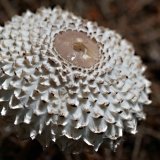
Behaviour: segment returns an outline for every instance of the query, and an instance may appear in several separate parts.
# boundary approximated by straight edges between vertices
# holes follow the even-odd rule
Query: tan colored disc
[[[99,47],[96,41],[95,40],[90,38],[83,32],[73,31],[69,30],[65,32],[61,32],[57,35],[56,36],[54,42],[54,46],[57,52],[65,59],[69,62],[77,66],[87,68],[91,67],[95,64],[97,63],[100,58],[99,49]]]

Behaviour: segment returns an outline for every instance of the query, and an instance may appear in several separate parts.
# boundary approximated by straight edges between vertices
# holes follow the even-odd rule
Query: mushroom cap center
[[[100,57],[100,53],[99,46],[95,39],[91,39],[87,34],[83,32],[75,31],[67,30],[69,31],[60,32],[60,33],[56,35],[54,42],[54,46],[59,55],[66,60],[71,63],[79,67],[87,68],[91,67],[99,61]]]

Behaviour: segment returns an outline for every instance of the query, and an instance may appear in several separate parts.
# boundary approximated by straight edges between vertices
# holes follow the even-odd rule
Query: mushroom
[[[0,29],[0,108],[1,118],[7,118],[6,126],[10,126],[16,129],[18,136],[25,138],[38,139],[43,146],[47,146],[52,141],[56,142],[63,149],[75,146],[79,144],[92,146],[97,151],[100,145],[106,143],[112,143],[119,138],[123,136],[124,131],[134,134],[137,132],[137,120],[144,119],[143,105],[152,103],[148,98],[150,91],[150,82],[144,76],[145,67],[142,63],[140,57],[136,55],[134,50],[131,44],[114,31],[103,27],[99,27],[96,23],[82,19],[67,11],[63,11],[61,8],[57,7],[52,10],[43,8],[34,13],[28,11],[21,16],[15,16]]]

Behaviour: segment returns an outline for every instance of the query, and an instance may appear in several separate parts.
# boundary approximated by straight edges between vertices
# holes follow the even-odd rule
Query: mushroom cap
[[[23,138],[37,138],[43,146],[47,146],[52,140],[60,145],[63,150],[65,147],[74,146],[77,142],[92,146],[97,151],[100,145],[108,140],[111,142],[121,137],[124,131],[134,134],[137,132],[137,120],[146,118],[143,109],[143,105],[152,103],[148,98],[150,91],[150,83],[143,74],[146,68],[142,64],[141,59],[137,56],[131,44],[114,31],[107,28],[97,26],[96,23],[82,19],[67,11],[63,11],[61,8],[57,7],[53,9],[48,9],[44,8],[39,10],[35,14],[28,11],[21,16],[14,16],[11,21],[6,23],[5,26],[0,28],[0,108],[1,118],[10,117],[6,125],[15,127],[18,135]],[[76,53],[75,57],[72,55]]]

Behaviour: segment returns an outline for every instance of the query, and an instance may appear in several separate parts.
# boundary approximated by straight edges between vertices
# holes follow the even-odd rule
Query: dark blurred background
[[[0,0],[0,25],[4,25],[13,16],[17,14],[21,14],[27,10],[30,10],[34,12],[40,7],[53,7],[59,4],[63,9],[67,9],[84,18],[98,22],[98,24],[118,31],[121,35],[131,41],[135,47],[136,53],[142,57],[143,61],[147,67],[146,75],[152,82],[152,92],[151,98],[153,102],[151,105],[144,108],[147,115],[147,119],[139,124],[138,128],[138,132],[135,136],[127,134],[122,140],[121,144],[115,152],[108,149],[101,148],[98,153],[95,153],[87,150],[80,155],[80,159],[85,160],[160,160],[160,0]],[[27,142],[20,142],[13,134],[5,139],[1,140],[0,147],[0,160],[55,160],[63,160],[68,158],[76,159],[77,157],[70,155],[66,158],[53,143],[45,152],[37,141]]]

